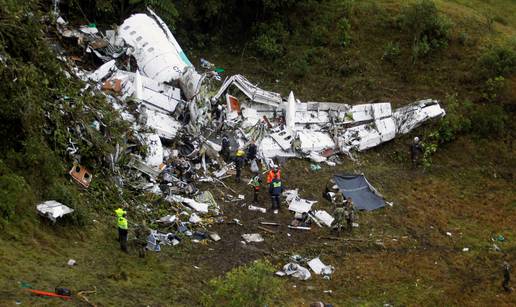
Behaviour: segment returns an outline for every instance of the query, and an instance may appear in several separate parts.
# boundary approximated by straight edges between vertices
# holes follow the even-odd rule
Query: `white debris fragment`
[[[45,216],[51,220],[51,221],[56,222],[57,218],[61,217],[67,214],[74,212],[74,210],[56,201],[52,200],[48,201],[46,201],[37,205],[37,210],[41,215]]]
[[[334,218],[324,210],[319,210],[314,212],[314,216],[322,223],[328,227],[332,227],[331,226],[334,220]]]
[[[311,278],[311,274],[309,270],[306,268],[296,263],[291,263],[290,263],[285,264],[282,271],[280,271],[276,272],[276,275],[281,276],[291,276],[297,278],[301,280],[307,280]]]
[[[243,234],[242,237],[245,241],[245,242],[249,243],[254,242],[263,242],[264,240],[260,233],[254,233],[252,234]]]
[[[259,211],[263,213],[266,213],[266,208],[256,206],[252,205],[249,205],[248,208],[250,211]]]
[[[334,271],[334,267],[327,265],[323,264],[321,260],[318,257],[311,260],[307,263],[310,268],[318,275],[331,275]]]

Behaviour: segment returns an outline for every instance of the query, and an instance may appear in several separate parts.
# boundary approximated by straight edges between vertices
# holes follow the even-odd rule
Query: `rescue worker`
[[[351,197],[348,197],[345,203],[345,214],[348,230],[350,232],[352,232],[353,228],[353,224],[355,220],[355,211],[353,203]]]
[[[506,261],[504,261],[503,268],[503,279],[502,286],[505,291],[510,293],[511,291],[512,293],[512,289],[510,286],[510,278],[511,268],[510,264]]]
[[[273,180],[274,179],[281,179],[281,172],[279,168],[275,165],[267,174],[267,184],[270,184]]]
[[[251,162],[256,159],[257,149],[254,139],[248,147],[247,152],[247,159]]]
[[[416,136],[413,140],[412,145],[411,143],[410,150],[411,156],[412,166],[415,167],[418,165],[420,157],[423,152],[423,149],[421,145],[419,137]]]
[[[335,230],[340,234],[341,231],[344,226],[344,225],[346,214],[344,207],[340,206],[337,206],[335,209],[333,214],[334,218],[331,227]]]
[[[261,187],[262,180],[259,174],[253,177],[251,181],[251,185],[253,189],[253,202],[254,204],[258,204],[259,202],[258,198],[260,189]]]
[[[230,143],[229,139],[227,135],[224,135],[222,139],[221,149],[220,153],[226,163],[227,162],[230,160]]]
[[[284,189],[281,179],[277,178],[274,178],[269,185],[269,192],[271,196],[272,207],[271,210],[273,210],[274,214],[278,214],[278,213],[280,206],[280,197]]]
[[[135,231],[136,243],[138,250],[140,259],[145,257],[147,242],[147,238],[149,234],[149,231],[144,220],[142,223],[137,227]]]
[[[128,223],[126,217],[127,212],[124,210],[120,208],[119,208],[114,211],[117,217],[118,235],[120,236],[118,237],[120,245],[121,250],[127,253],[128,253],[127,246],[128,227]]]
[[[245,152],[241,149],[239,148],[236,153],[235,156],[236,178],[235,176],[236,183],[241,181],[241,170],[245,162]]]

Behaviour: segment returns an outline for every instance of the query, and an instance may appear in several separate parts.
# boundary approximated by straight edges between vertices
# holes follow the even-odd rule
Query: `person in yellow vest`
[[[118,236],[119,241],[121,250],[127,253],[128,252],[127,248],[128,228],[128,222],[126,218],[127,213],[124,209],[119,208],[115,210],[116,217],[117,215]]]

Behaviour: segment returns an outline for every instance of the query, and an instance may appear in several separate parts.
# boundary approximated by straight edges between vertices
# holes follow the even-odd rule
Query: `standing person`
[[[235,180],[236,178],[236,182],[240,182],[241,180],[241,170],[245,162],[245,153],[242,149],[238,149],[235,155],[235,159],[236,175]]]
[[[350,232],[352,232],[353,228],[353,224],[355,220],[355,212],[353,203],[351,197],[348,197],[345,203],[346,219],[348,230]]]
[[[254,139],[248,147],[247,152],[247,159],[251,162],[256,159],[257,152],[257,148]]]
[[[251,185],[253,188],[253,202],[254,204],[258,204],[259,202],[259,198],[258,200],[259,193],[261,186],[262,180],[259,174],[258,174],[254,176],[251,181]]]
[[[220,153],[226,163],[227,162],[230,160],[230,143],[229,139],[227,135],[224,135],[222,139],[221,149]]]
[[[120,208],[119,208],[115,210],[115,214],[117,215],[117,222],[119,239],[120,247],[123,252],[128,253],[127,246],[128,224],[126,217],[127,212],[124,210]]]
[[[135,231],[136,242],[138,249],[140,259],[141,258],[145,258],[146,249],[147,243],[147,238],[149,234],[149,231],[144,220],[142,223],[137,227]]]
[[[337,205],[334,211],[334,219],[332,223],[331,228],[336,230],[339,235],[343,227],[346,214],[345,209],[341,206]]]
[[[281,172],[279,168],[275,165],[267,174],[267,184],[270,184],[273,180],[274,179],[281,179]]]
[[[281,179],[277,178],[274,178],[269,185],[269,192],[271,196],[272,206],[271,210],[273,210],[274,214],[278,214],[278,213],[280,206],[280,196],[284,189]]]
[[[411,156],[412,166],[415,167],[418,165],[420,157],[423,152],[423,149],[421,145],[419,137],[416,136],[413,140],[412,145],[411,143],[410,150]]]
[[[512,288],[510,286],[510,278],[511,268],[510,264],[506,261],[504,261],[503,268],[503,280],[502,285],[503,289],[507,292],[512,292]]]

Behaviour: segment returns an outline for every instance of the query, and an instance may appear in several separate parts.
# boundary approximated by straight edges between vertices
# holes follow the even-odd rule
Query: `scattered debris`
[[[315,274],[319,275],[323,275],[325,278],[329,278],[329,277],[334,271],[335,270],[333,266],[328,266],[323,264],[321,260],[318,257],[311,260],[307,263],[309,267],[313,270]]]
[[[307,280],[311,278],[311,274],[308,269],[296,263],[289,262],[291,263],[288,263],[284,266],[282,271],[280,271],[276,272],[276,275],[281,276],[291,276],[297,278],[301,280]]]
[[[46,201],[37,205],[37,210],[39,214],[46,217],[55,223],[57,219],[67,214],[74,212],[74,210],[56,201],[52,200],[48,201]]]
[[[245,241],[245,242],[249,243],[254,242],[263,242],[264,240],[260,233],[254,233],[252,234],[243,234],[242,237]]]
[[[266,208],[256,206],[252,205],[249,205],[248,208],[249,210],[254,211],[259,211],[263,213],[266,213],[267,212]]]
[[[71,267],[76,265],[76,260],[73,259],[69,259],[67,263],[67,265]]]
[[[92,180],[92,176],[91,172],[84,167],[78,164],[74,164],[72,168],[69,173],[75,181],[85,188],[88,188]]]

